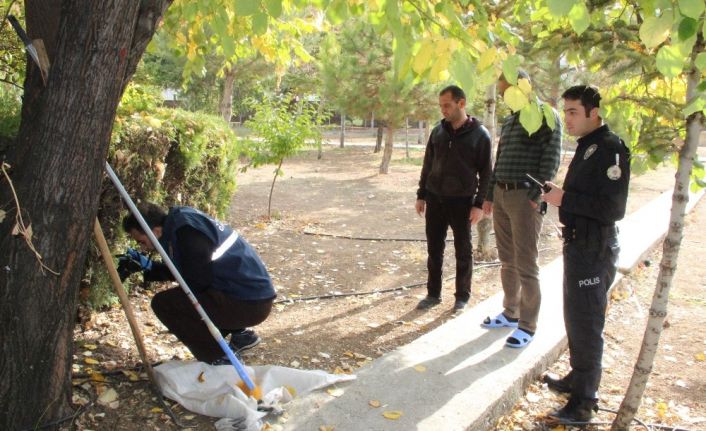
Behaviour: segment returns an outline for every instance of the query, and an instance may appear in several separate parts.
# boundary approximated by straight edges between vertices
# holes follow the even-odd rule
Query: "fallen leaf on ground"
[[[84,344],[83,347],[90,350],[94,350],[97,349],[97,345],[93,344]]]
[[[330,426],[323,426],[323,425],[319,427],[319,431],[334,431],[334,427]]]
[[[106,379],[101,373],[93,372],[95,373],[90,373],[90,380],[94,381],[95,382],[104,382],[107,380]]]
[[[101,405],[106,406],[112,403],[117,400],[118,396],[117,392],[112,388],[110,388],[102,393],[97,399],[97,403]]]
[[[706,360],[706,355],[702,352],[695,354],[695,360],[702,362]]]
[[[383,414],[384,417],[391,420],[395,420],[399,419],[402,415],[403,413],[400,411],[385,411]]]
[[[149,411],[152,413],[162,413],[163,411],[163,409],[159,407],[154,407]]]
[[[421,365],[416,365],[414,368],[415,371],[420,372],[424,372],[428,369],[425,366]]]
[[[344,393],[343,389],[339,388],[330,388],[325,391],[330,395],[336,397],[340,397]]]
[[[98,363],[100,362],[92,358],[85,358],[84,362],[87,364],[94,365],[100,364]]]
[[[205,372],[202,372],[198,375],[197,380],[201,383],[205,382],[204,373]]]
[[[379,408],[381,405],[380,401],[376,400],[370,400],[368,404],[372,407],[377,408]]]

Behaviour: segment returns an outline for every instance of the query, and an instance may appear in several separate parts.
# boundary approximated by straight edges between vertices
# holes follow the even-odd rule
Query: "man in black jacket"
[[[465,113],[466,97],[462,89],[453,85],[445,88],[439,93],[439,105],[444,118],[432,131],[426,148],[415,208],[419,215],[425,214],[428,255],[427,267],[428,271],[427,296],[418,303],[417,309],[427,309],[441,303],[442,272],[443,258],[448,227],[453,231],[456,256],[455,302],[453,308],[456,313],[462,311],[470,298],[472,263],[471,225],[480,221],[483,215],[482,207],[492,171],[490,135],[486,128],[475,118]]]
[[[604,124],[599,114],[601,96],[595,88],[582,85],[569,88],[563,93],[566,129],[569,134],[578,137],[578,146],[566,174],[563,189],[549,182],[552,190],[542,195],[543,200],[559,208],[559,217],[563,226],[564,245],[563,250],[564,273],[563,296],[565,326],[569,345],[571,372],[561,380],[545,375],[545,380],[550,388],[571,394],[567,404],[551,415],[563,422],[585,422],[590,420],[597,403],[597,392],[601,377],[603,342],[602,334],[604,326],[608,291],[616,275],[619,247],[615,222],[625,215],[630,175],[630,154],[623,141]]]
[[[256,346],[260,341],[260,337],[247,327],[255,326],[266,320],[270,313],[276,295],[272,282],[264,264],[255,251],[237,231],[199,211],[188,207],[172,207],[167,214],[155,204],[145,204],[140,207],[141,214],[213,323],[224,336],[231,334],[230,347],[235,353]],[[187,346],[197,360],[214,364],[227,363],[221,348],[213,338],[191,302],[181,288],[177,287],[158,292],[152,299],[152,308],[159,319],[177,338]],[[160,262],[154,262],[130,249],[127,255],[120,259],[118,271],[122,278],[141,270],[146,281],[162,281],[175,279],[167,266]],[[123,229],[147,251],[154,250],[154,246],[133,215],[123,218]]]

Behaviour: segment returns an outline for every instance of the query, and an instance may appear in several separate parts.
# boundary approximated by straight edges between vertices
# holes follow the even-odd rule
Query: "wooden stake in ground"
[[[150,381],[155,388],[158,388],[153,369],[147,358],[146,351],[141,333],[135,319],[133,311],[122,283],[116,269],[108,246],[98,219],[96,219],[94,226],[94,235],[98,244],[101,254],[110,275],[111,280],[124,310],[130,327],[132,332],[142,361],[144,365]]]

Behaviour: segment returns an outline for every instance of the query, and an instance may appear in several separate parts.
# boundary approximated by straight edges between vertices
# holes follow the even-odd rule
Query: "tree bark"
[[[345,113],[341,112],[340,142],[340,148],[344,148],[344,144],[346,136],[345,119]]]
[[[667,310],[669,295],[676,266],[683,233],[685,209],[689,199],[689,181],[704,119],[703,113],[699,111],[689,116],[686,121],[686,136],[685,143],[679,153],[679,162],[675,180],[668,233],[663,243],[663,253],[659,272],[641,348],[627,391],[611,428],[612,431],[627,431],[641,403],[642,397],[653,366]],[[695,56],[704,49],[703,35],[699,34],[698,39],[692,51],[690,72],[687,76],[686,104],[690,102],[697,95],[700,73],[694,65]]]
[[[483,261],[494,260],[496,257],[496,249],[491,242],[491,237],[493,230],[492,214],[491,216],[485,216],[477,225],[478,240],[477,241],[477,255],[478,259]],[[489,130],[491,137],[491,144],[493,148],[490,154],[494,154],[496,130],[495,123],[496,91],[496,86],[494,84],[487,87],[486,92],[484,119],[484,124]]]
[[[386,130],[385,143],[382,160],[379,172],[382,174],[389,174],[389,167],[392,155],[393,147],[393,143],[395,131],[395,127],[394,127],[388,123]]]
[[[27,32],[34,38],[43,38],[51,63],[46,88],[43,84],[38,68],[31,65],[27,67],[21,124],[17,140],[8,148],[7,161],[11,167],[9,173],[25,224],[33,231],[31,242],[45,265],[60,274],[54,275],[41,267],[37,257],[24,238],[11,234],[17,214],[15,196],[6,178],[0,179],[0,201],[8,214],[0,226],[0,335],[3,344],[0,359],[0,404],[4,407],[0,419],[0,429],[9,430],[32,428],[65,416],[70,410],[71,388],[72,332],[74,324],[79,283],[97,209],[101,180],[116,109],[123,91],[170,0],[150,1],[109,0],[97,2],[27,1]]]
[[[383,133],[385,126],[384,122],[378,121],[377,133],[376,138],[376,144],[374,148],[374,153],[377,153],[381,151],[382,147]]]
[[[233,66],[229,66],[225,72],[222,96],[219,106],[219,112],[221,116],[226,122],[230,124],[232,116],[232,103],[234,83],[236,72]]]

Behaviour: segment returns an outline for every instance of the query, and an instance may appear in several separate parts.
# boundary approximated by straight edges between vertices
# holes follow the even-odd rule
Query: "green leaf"
[[[682,14],[690,18],[699,19],[705,8],[704,0],[679,0],[679,8]]]
[[[706,100],[702,97],[696,97],[683,109],[682,114],[686,117],[696,112],[703,110],[706,106]]]
[[[577,0],[547,0],[548,7],[551,14],[558,17],[563,17],[567,15],[571,11],[575,4],[577,4]]]
[[[580,35],[589,27],[590,23],[590,15],[588,10],[586,6],[583,2],[579,2],[573,6],[569,14],[570,23],[575,32]]]
[[[518,70],[521,60],[517,55],[511,55],[505,60],[502,67],[504,76],[507,82],[513,85],[517,85],[517,80]]]
[[[515,86],[510,86],[505,92],[503,96],[504,101],[512,111],[516,112],[521,110],[527,106],[529,102],[528,98],[519,88]]]
[[[520,112],[520,122],[530,136],[537,131],[541,127],[542,123],[542,119],[543,115],[536,103],[532,102],[523,108]]]
[[[254,14],[260,11],[261,2],[258,0],[235,0],[235,11],[237,15],[242,16],[249,16]]]
[[[666,77],[671,78],[675,77],[681,73],[685,64],[685,57],[683,56],[679,47],[673,46],[662,46],[658,52],[656,58],[656,65],[658,70]]]
[[[468,94],[474,94],[475,90],[476,74],[472,73],[473,69],[473,65],[469,58],[469,54],[462,52],[453,56],[449,70],[451,74],[451,79],[458,82],[459,86]]]
[[[698,54],[695,60],[695,65],[699,71],[703,72],[706,71],[706,53],[703,52]]]
[[[671,11],[665,11],[661,17],[647,17],[640,27],[639,34],[640,38],[647,48],[653,48],[665,41],[669,35],[672,25],[672,19],[673,17]]]
[[[327,17],[335,24],[341,24],[347,17],[348,13],[347,2],[340,0],[333,0],[328,6],[326,10]]]
[[[702,92],[706,92],[706,80],[704,80],[697,86],[697,90]]]
[[[264,13],[258,12],[252,16],[252,25],[253,33],[257,35],[261,35],[267,32],[268,26],[268,15]]]
[[[547,103],[543,103],[542,105],[543,115],[544,113],[544,118],[548,126],[551,130],[555,130],[556,126],[557,126],[554,111],[551,106]]]
[[[268,13],[272,18],[278,18],[282,13],[282,0],[265,0],[265,6]]]
[[[696,34],[699,23],[695,19],[686,17],[680,21],[678,29],[678,33],[679,39],[683,41],[688,39]]]

